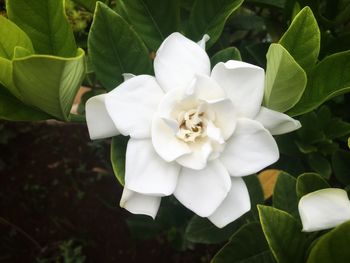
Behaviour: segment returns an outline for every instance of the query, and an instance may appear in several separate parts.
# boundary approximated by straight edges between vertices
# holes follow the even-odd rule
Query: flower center
[[[197,138],[201,138],[206,136],[205,131],[206,123],[206,119],[204,116],[204,112],[199,110],[199,108],[195,109],[191,109],[187,111],[181,111],[178,115],[179,130],[176,135],[178,138],[186,142],[195,142]]]

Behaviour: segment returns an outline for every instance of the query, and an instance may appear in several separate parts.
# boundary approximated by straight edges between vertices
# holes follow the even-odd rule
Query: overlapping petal
[[[301,125],[299,121],[292,118],[285,114],[275,111],[269,109],[265,107],[261,107],[260,111],[256,117],[255,120],[261,123],[265,128],[269,130],[272,135],[278,135],[291,132],[300,128],[302,126]]]
[[[221,160],[232,176],[246,176],[255,173],[277,161],[279,157],[279,153],[277,145],[271,134],[258,122],[250,119],[240,118],[237,122],[237,126],[234,133],[226,143],[226,147],[220,158]]]
[[[264,85],[264,79],[265,75],[263,69],[254,65],[239,61],[231,60],[225,63],[221,62],[214,66],[211,76],[226,92],[228,97],[231,99],[240,117],[253,118],[257,115],[260,109],[263,97]]]
[[[134,214],[142,214],[150,216],[154,219],[155,218],[159,208],[161,200],[161,197],[155,196],[146,195],[137,193],[125,187],[124,188],[123,193],[120,202],[120,206],[125,209]]]
[[[194,170],[186,168],[182,168],[174,194],[175,197],[185,206],[200,216],[206,217],[212,214],[220,205],[227,195],[231,187],[231,182],[230,177],[226,169],[217,159],[208,163],[206,167],[202,170]]]
[[[127,146],[126,156],[125,179],[125,186],[129,189],[139,193],[161,196],[164,196],[172,194],[176,186],[179,173],[181,167],[176,163],[167,163],[155,152],[151,141],[147,139],[142,140],[138,139],[130,139]]]
[[[221,204],[215,211],[215,212],[207,218],[218,227],[221,228],[225,227],[228,224],[232,222],[250,210],[251,206],[249,194],[248,190],[245,183],[242,178],[231,177],[231,188],[227,196]]]
[[[120,134],[109,115],[106,108],[105,101],[107,94],[103,94],[92,97],[88,100],[85,107],[86,109],[86,120],[90,137],[92,139],[99,139],[111,137]]]
[[[175,88],[187,87],[187,86],[196,74],[210,75],[210,61],[208,56],[204,50],[196,43],[188,39],[179,33],[174,33],[166,38],[158,50],[154,62],[154,69],[156,78],[160,85],[166,92]]]
[[[303,226],[303,231],[308,232],[317,231],[331,228],[336,226],[350,219],[350,202],[346,191],[342,189],[332,188],[328,188],[326,189],[322,189],[308,194],[304,196],[300,199],[298,207]]]
[[[131,78],[122,83],[119,87],[108,93],[105,99],[106,107],[110,117],[121,134],[135,138],[150,138],[151,132],[151,122],[160,102],[164,95],[164,93],[156,81],[154,77],[147,75],[139,75]]]

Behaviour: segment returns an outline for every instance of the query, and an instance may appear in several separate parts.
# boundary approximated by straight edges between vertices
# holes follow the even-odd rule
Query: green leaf
[[[262,187],[260,181],[255,173],[252,175],[243,177],[243,179],[247,186],[250,198],[251,206],[251,213],[252,211],[254,217],[258,220],[258,217],[257,204],[262,204],[264,201],[264,195]]]
[[[6,2],[7,14],[10,20],[17,24],[29,37],[32,41],[36,53],[43,54],[47,54],[65,57],[74,57],[77,49],[72,29],[64,12],[64,0],[7,0]]]
[[[267,61],[266,78],[264,98],[264,104],[269,108],[280,112],[284,112],[293,107],[300,99],[306,86],[307,80],[306,74],[303,70],[283,46],[276,44],[271,44],[267,54]]]
[[[332,157],[332,164],[334,172],[335,175],[339,182],[340,182],[345,185],[349,185],[350,183],[350,153],[349,151],[339,150]]]
[[[309,241],[306,234],[301,232],[301,226],[296,219],[289,214],[285,212],[272,207],[258,205],[260,220],[265,237],[276,260],[281,263],[289,263],[304,262],[306,249],[309,244]]]
[[[128,20],[134,27],[136,31],[141,37],[149,48],[154,51],[158,49],[163,40],[172,33],[178,31],[179,10],[178,1],[174,0],[161,1],[157,0],[123,0],[119,4],[124,10],[124,11],[127,16]]]
[[[334,97],[350,91],[350,51],[345,51],[328,56],[319,63],[310,74],[307,87],[300,100],[287,114],[294,116],[306,113],[316,108],[326,101]]]
[[[187,28],[186,33],[190,38],[196,41],[200,40],[204,34],[208,34],[210,36],[210,40],[207,43],[207,47],[212,46],[218,39],[221,34],[226,21],[231,14],[237,9],[238,9],[243,2],[243,0],[196,0],[192,8]]]
[[[32,54],[34,51],[31,41],[27,35],[15,24],[3,16],[0,15],[0,57],[11,60],[13,57],[15,47],[18,46],[28,49]]]
[[[72,0],[83,7],[87,10],[93,13],[94,12],[97,1],[98,0]],[[101,2],[105,2],[107,1],[103,1]]]
[[[145,45],[132,28],[128,25],[124,19],[104,4],[98,2],[95,11],[93,23],[90,30],[88,41],[88,45],[89,53],[94,70],[98,78],[107,90],[110,90],[114,88],[123,81],[122,73],[132,73],[137,75],[142,74],[146,74],[151,72],[151,63],[147,49]]]
[[[246,0],[247,3],[252,3],[259,4],[268,5],[280,8],[284,8],[286,0]]]
[[[73,101],[82,81],[85,72],[84,53],[83,49],[78,49],[77,56],[72,58],[66,58],[43,55],[33,55],[22,58],[17,58],[13,60],[13,81],[21,96],[24,103],[28,105],[34,106],[51,115],[63,120],[68,120]]]
[[[325,132],[328,138],[330,139],[334,139],[342,137],[347,135],[350,134],[350,123],[340,120],[342,119],[337,118],[333,118],[328,124],[325,128]]]
[[[317,152],[308,155],[308,162],[310,166],[315,172],[319,174],[323,177],[327,179],[329,179],[331,175],[332,171],[330,163],[323,155]]]
[[[17,97],[19,96],[18,91],[14,88],[13,84],[12,75],[12,63],[10,60],[0,57],[0,83],[3,85],[12,93]]]
[[[117,136],[112,138],[111,146],[110,151],[110,157],[114,173],[117,179],[122,186],[124,186],[125,182],[124,178],[125,176],[125,157],[127,145],[129,138],[127,137],[121,136]]]
[[[6,91],[4,87],[0,86],[0,119],[12,121],[35,121],[48,119],[53,118],[46,114],[36,109],[28,106],[24,104]]]
[[[214,67],[217,63],[222,62],[226,62],[230,60],[237,60],[241,61],[242,59],[240,53],[238,49],[234,47],[229,47],[218,52],[211,57],[211,66]]]
[[[317,61],[320,49],[320,31],[315,18],[312,11],[309,7],[304,7],[298,14],[293,21],[288,29],[282,37],[279,42],[292,56],[296,61],[306,72],[310,71]]]
[[[240,226],[243,220],[242,218],[237,220],[223,228],[218,228],[213,224],[206,218],[198,217],[200,216],[194,215],[187,225],[185,234],[187,239],[193,243],[212,244],[221,243],[227,240]]]
[[[214,257],[210,263],[232,263],[236,262],[243,263],[266,263],[275,262],[272,255],[269,247],[264,236],[261,226],[258,222],[253,222],[247,224],[243,226],[236,232],[232,236],[229,241]]]
[[[328,183],[319,175],[315,173],[305,173],[298,176],[297,180],[296,189],[298,198],[300,198],[305,195],[312,192],[322,189],[328,188],[330,187]]]
[[[278,209],[285,211],[297,218],[298,216],[298,199],[296,193],[296,179],[290,175],[284,172],[281,172],[278,177],[274,190],[273,197],[273,206],[277,208]]]
[[[349,261],[350,257],[350,252],[349,248],[350,240],[350,221],[347,221],[324,235],[318,240],[312,248],[308,258],[307,263],[344,263]]]

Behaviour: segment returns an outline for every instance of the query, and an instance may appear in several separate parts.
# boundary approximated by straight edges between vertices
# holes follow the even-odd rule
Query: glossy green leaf
[[[10,60],[0,57],[0,83],[4,86],[12,93],[16,96],[18,97],[18,91],[13,87],[12,74],[12,63]]]
[[[334,173],[338,181],[345,185],[350,185],[350,151],[338,150],[332,157],[332,164],[334,172]]]
[[[279,42],[292,56],[296,61],[306,72],[310,71],[317,61],[320,49],[320,31],[315,18],[312,11],[309,7],[304,7],[298,14],[295,18],[288,29],[282,37]]]
[[[226,62],[230,60],[237,60],[241,61],[242,60],[240,52],[237,48],[233,47],[228,47],[228,48],[221,50],[212,56],[210,60],[211,60],[211,66],[214,67],[217,63],[222,62]]]
[[[229,241],[214,257],[210,263],[233,263],[237,262],[242,263],[270,263],[275,262],[272,255],[269,247],[267,243],[261,227],[258,222],[253,222],[247,224],[243,226],[236,232],[232,236]]]
[[[254,217],[258,220],[258,217],[257,204],[262,204],[264,201],[264,195],[262,187],[260,181],[255,173],[252,175],[243,177],[243,179],[247,186],[250,198],[251,206],[251,213],[252,211]]]
[[[119,182],[123,187],[125,183],[124,177],[125,179],[125,157],[127,145],[129,138],[124,136],[116,136],[112,138],[112,140],[110,150],[110,157],[113,170],[116,177]]]
[[[221,243],[229,239],[230,236],[239,228],[242,223],[243,219],[242,218],[231,223],[223,228],[218,228],[213,224],[206,218],[198,217],[200,216],[194,215],[187,225],[185,234],[187,239],[193,243],[212,244]]]
[[[64,0],[7,0],[6,2],[7,14],[10,20],[11,20],[15,23],[28,35],[32,42],[36,53],[43,54],[47,54],[65,57],[74,57],[77,49],[72,29],[64,12]]]
[[[46,114],[36,109],[28,106],[24,104],[6,91],[5,88],[0,85],[0,119],[12,121],[35,121],[48,119],[53,118]]]
[[[13,58],[13,54],[16,46],[24,47],[33,53],[34,52],[33,47],[31,41],[27,35],[15,24],[3,16],[0,16],[0,57],[5,58],[10,60]]]
[[[281,172],[278,177],[274,190],[273,195],[273,206],[279,209],[287,212],[295,217],[298,217],[298,199],[296,193],[296,179],[292,176],[284,172]]]
[[[284,112],[293,107],[300,99],[305,89],[307,81],[306,73],[304,71],[296,62],[284,47],[278,44],[271,44],[267,54],[267,61],[266,78],[264,98],[264,104],[269,108],[280,112]]]
[[[323,177],[327,179],[329,179],[331,175],[332,171],[330,163],[323,155],[318,152],[314,152],[316,153],[309,154],[307,159],[310,166],[313,170],[314,171],[319,174]]]
[[[350,91],[350,51],[345,51],[328,56],[319,63],[310,74],[307,87],[300,100],[287,114],[294,116],[306,113],[316,108],[326,101],[334,97]]]
[[[237,9],[238,9],[243,2],[243,0],[196,0],[193,6],[191,11],[187,29],[185,34],[195,41],[199,41],[205,33],[206,34],[210,35],[210,39],[207,43],[207,47],[209,47],[216,42],[221,34],[226,21],[231,14]]]
[[[319,175],[315,173],[305,173],[298,176],[297,180],[296,189],[298,198],[300,198],[305,195],[312,192],[322,189],[330,187],[328,183]]]
[[[258,207],[260,218],[260,220],[265,237],[276,260],[280,263],[289,263],[304,262],[305,255],[308,244],[309,246],[309,241],[305,233],[301,232],[302,228],[296,219],[286,212],[271,207],[259,205]]]
[[[123,10],[127,16],[128,20],[134,27],[136,31],[141,37],[150,49],[156,51],[165,38],[172,33],[178,31],[179,10],[178,1],[174,0],[161,1],[157,0],[123,0],[118,4],[125,10]]]
[[[18,90],[24,103],[34,106],[51,115],[63,120],[68,120],[73,101],[82,81],[85,72],[84,55],[84,51],[79,49],[76,57],[70,58],[66,58],[43,55],[33,55],[22,58],[17,58],[13,60],[13,80],[14,84]]]
[[[104,4],[99,1],[95,11],[93,23],[90,30],[88,41],[89,56],[90,56],[93,68],[98,78],[106,89],[110,90],[114,88],[123,81],[122,73],[132,73],[137,75],[142,74],[146,74],[151,72],[151,62],[149,58],[148,50],[142,41],[133,29],[128,25],[124,19]]]
[[[350,252],[349,248],[350,240],[350,221],[347,221],[324,235],[315,243],[311,250],[308,258],[307,263],[344,263],[349,261],[350,257]]]

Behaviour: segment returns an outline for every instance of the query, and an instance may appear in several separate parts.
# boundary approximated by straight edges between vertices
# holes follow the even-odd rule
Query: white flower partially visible
[[[350,201],[345,190],[341,189],[333,188],[327,188],[310,193],[304,196],[300,199],[298,207],[300,216],[302,221],[303,229],[304,232],[309,232],[323,230],[327,229],[332,228],[350,219]]]
[[[155,217],[159,207],[161,197],[173,194],[182,204],[200,216],[207,217],[218,227],[223,227],[250,210],[250,200],[246,185],[241,177],[255,173],[277,161],[279,157],[278,148],[272,135],[290,132],[299,128],[301,124],[287,115],[261,107],[264,89],[264,69],[250,64],[233,60],[215,65],[212,72],[209,58],[204,49],[206,36],[197,44],[176,32],[166,38],[157,52],[154,62],[155,77],[147,75],[128,76],[127,80],[111,92],[91,98],[86,105],[86,117],[91,139],[103,138],[120,134],[130,137],[126,154],[125,185],[120,205],[133,213],[145,214]]]

